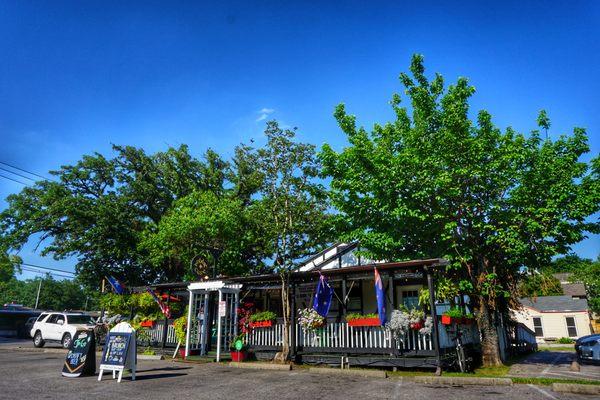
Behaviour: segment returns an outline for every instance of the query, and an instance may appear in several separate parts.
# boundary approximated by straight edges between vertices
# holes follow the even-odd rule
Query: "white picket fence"
[[[344,322],[342,323],[328,323],[324,328],[315,330],[304,330],[297,323],[295,333],[296,345],[303,347],[337,349],[347,348],[364,349],[394,349],[394,343],[391,332],[386,327],[353,327]],[[280,347],[283,342],[283,324],[275,324],[270,327],[253,329],[247,336],[247,343],[252,346]],[[428,334],[421,334],[417,331],[411,331],[402,338],[396,341],[395,347],[404,351],[419,350],[433,350],[432,337]]]
[[[163,338],[164,322],[159,322],[154,325],[152,329],[144,329],[144,340],[149,340],[150,343],[157,343],[162,344]],[[167,338],[166,345],[177,345],[177,340],[173,324],[169,324],[167,330]]]

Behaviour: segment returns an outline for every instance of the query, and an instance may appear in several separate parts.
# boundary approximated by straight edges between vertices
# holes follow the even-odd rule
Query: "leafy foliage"
[[[574,271],[570,281],[577,282],[583,282],[585,285],[588,297],[588,303],[591,311],[595,313],[600,313],[600,256],[594,261],[586,264],[582,264],[580,268]]]
[[[274,312],[270,311],[263,311],[251,315],[249,318],[250,322],[273,321],[276,320],[277,316]]]
[[[563,291],[559,280],[550,274],[546,273],[535,273],[533,274],[529,274],[521,280],[519,287],[519,296],[533,298],[541,296],[550,296],[563,295]]]
[[[41,280],[41,284],[38,308],[43,309],[60,311],[65,310],[84,310],[87,301],[88,309],[91,309],[95,304],[90,296],[86,293],[80,283],[76,281],[64,280],[55,280],[49,275],[42,278],[23,280],[19,280],[13,278],[6,282],[0,282],[0,304],[10,303],[12,302],[29,307],[34,307],[38,289]]]

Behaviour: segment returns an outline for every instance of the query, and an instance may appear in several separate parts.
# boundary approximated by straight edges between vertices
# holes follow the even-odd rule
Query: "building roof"
[[[541,312],[565,312],[588,311],[588,304],[586,299],[573,298],[567,295],[561,296],[542,296],[534,299],[528,298],[521,298],[520,301],[523,306],[531,308]]]
[[[565,295],[573,297],[587,297],[586,289],[584,284],[580,282],[571,282],[572,273],[556,273],[552,275],[560,282],[563,293]]]

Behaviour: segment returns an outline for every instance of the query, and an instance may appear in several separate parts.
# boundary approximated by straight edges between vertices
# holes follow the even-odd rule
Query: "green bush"
[[[378,318],[378,314],[374,313],[365,314],[355,313],[350,313],[346,315],[346,321],[350,321],[358,319],[374,318]]]
[[[461,318],[465,316],[463,312],[460,308],[454,307],[453,307],[443,313],[443,315],[445,315],[452,318]]]
[[[573,344],[575,341],[573,339],[566,337],[560,337],[556,342],[560,344]]]
[[[254,314],[250,316],[250,322],[272,321],[276,320],[277,316],[274,312],[270,311],[262,311],[264,312],[259,312]]]

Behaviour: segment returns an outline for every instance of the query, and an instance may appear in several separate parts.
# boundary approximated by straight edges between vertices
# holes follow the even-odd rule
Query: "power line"
[[[35,179],[32,178],[27,176],[10,170],[6,168],[0,166],[0,170],[6,171],[7,172],[21,177],[35,182]]]
[[[0,174],[0,177],[10,180],[14,182],[19,183],[23,185],[28,186],[28,184],[12,178],[10,177],[8,177],[4,175]]]
[[[22,271],[34,273],[42,275],[46,275],[47,274],[64,278],[73,279],[76,277],[68,275],[65,274],[48,271],[43,271],[36,269],[24,267],[20,267]]]
[[[24,172],[28,174],[36,176],[45,180],[51,180],[49,179],[36,173],[31,172],[22,168],[18,167],[2,161],[0,161],[0,164],[2,164],[17,170]]]
[[[25,263],[23,262],[19,265],[37,268],[47,270],[64,273],[75,275],[77,274],[74,272],[69,271],[60,269],[53,268],[41,266],[29,263]]]

